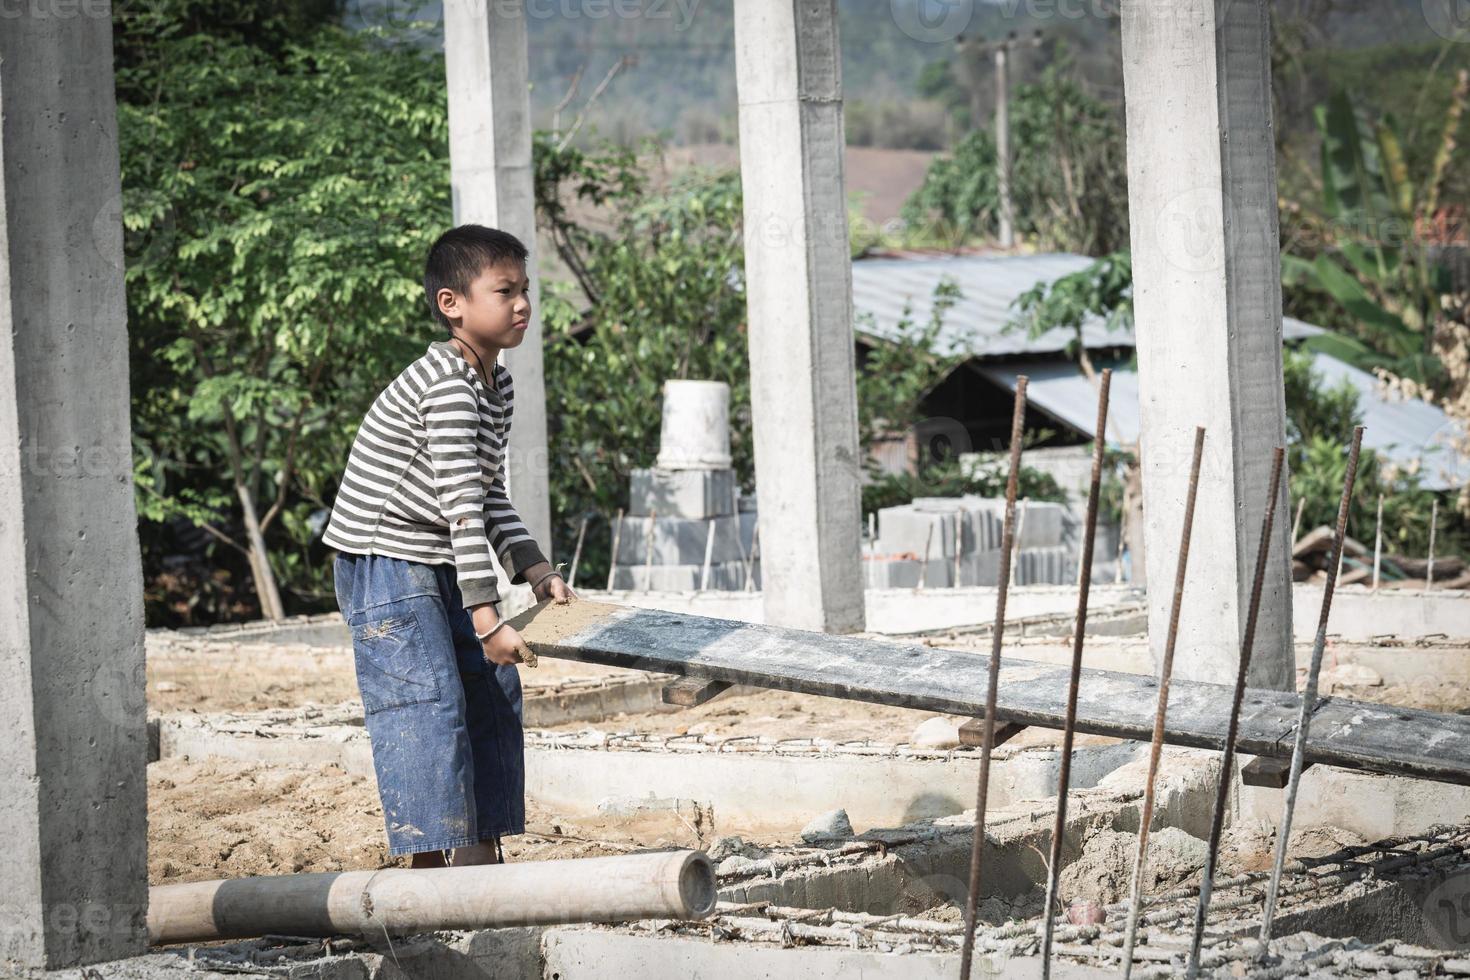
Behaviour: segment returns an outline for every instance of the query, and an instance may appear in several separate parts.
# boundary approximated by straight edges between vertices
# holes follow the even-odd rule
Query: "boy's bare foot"
[[[493,864],[500,863],[497,857],[494,841],[482,841],[475,844],[452,849],[449,866],[456,867]]]

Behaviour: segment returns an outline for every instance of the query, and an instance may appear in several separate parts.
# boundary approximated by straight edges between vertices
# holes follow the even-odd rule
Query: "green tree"
[[[1122,129],[1117,113],[1087,94],[1062,65],[1050,66],[1035,83],[1017,87],[1011,106],[1012,162],[1011,185],[1017,232],[1042,247],[1098,256],[1127,246],[1126,170]],[[921,239],[932,236],[956,246],[977,236],[994,234],[999,206],[995,139],[988,129],[972,129],[949,155],[934,159],[923,184],[906,203],[902,213]]]
[[[534,146],[538,219],[576,283],[548,284],[544,300],[547,388],[559,400],[552,417],[551,493],[558,540],[572,543],[582,520],[611,515],[625,504],[629,471],[652,465],[657,454],[662,383],[670,378],[724,381],[731,387],[731,446],[734,466],[743,485],[754,486],[740,185],[737,172],[691,172],[659,191],[651,190],[632,150],[605,142],[587,150],[563,143],[556,133],[539,133]],[[952,283],[939,289],[932,321],[919,326],[906,317],[895,337],[871,351],[857,381],[860,429],[865,446],[913,420],[919,401],[952,362],[932,348],[942,317],[957,297]],[[589,531],[578,576],[593,581],[607,570],[609,535]]]
[[[322,26],[273,52],[243,41],[179,28],[146,41],[131,37],[118,88],[132,97],[119,105],[129,316],[134,345],[132,392],[140,514],[153,521],[182,517],[247,558],[263,613],[282,616],[278,577],[307,601],[324,596],[325,573],[312,562],[313,512],[325,507],[361,415],[377,392],[430,335],[419,283],[423,251],[449,213],[444,75],[436,59],[378,37]]]
[[[1321,198],[1316,212],[1306,212],[1298,222],[1298,237],[1283,256],[1284,284],[1288,290],[1324,293],[1338,307],[1338,323],[1347,336],[1332,335],[1314,340],[1312,345],[1369,370],[1380,367],[1419,383],[1434,384],[1442,379],[1432,346],[1444,296],[1450,291],[1450,273],[1418,231],[1438,213],[1441,187],[1457,153],[1456,133],[1470,89],[1470,79],[1463,71],[1441,127],[1440,148],[1424,173],[1410,174],[1396,120],[1388,114],[1373,122],[1341,90],[1317,109],[1316,119],[1321,138]]]

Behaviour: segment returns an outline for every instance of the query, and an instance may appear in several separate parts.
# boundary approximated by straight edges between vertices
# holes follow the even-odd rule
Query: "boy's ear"
[[[438,309],[445,317],[453,319],[462,316],[459,307],[462,298],[452,289],[446,287],[438,290],[435,297]]]

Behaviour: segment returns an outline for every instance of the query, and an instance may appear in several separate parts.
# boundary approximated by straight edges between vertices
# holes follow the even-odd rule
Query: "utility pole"
[[[1013,32],[1007,40],[996,45],[994,51],[996,84],[995,129],[998,198],[999,198],[998,233],[1000,248],[1008,250],[1014,248],[1013,205],[1010,190],[1010,167],[1008,101],[1008,57],[1009,45],[1015,36]]]
[[[995,84],[994,129],[996,144],[996,178],[999,203],[998,218],[998,243],[1002,249],[1014,248],[1014,215],[1010,184],[1010,152],[1009,145],[1008,90],[1009,53],[1015,47],[1039,47],[1042,42],[1042,33],[1038,30],[1026,39],[1020,39],[1015,32],[996,42],[980,44],[969,41],[962,35],[957,37],[956,44],[962,55],[973,54],[975,58],[975,68],[970,74],[972,114],[977,128],[982,112],[978,81],[978,59],[988,52],[993,55]]]

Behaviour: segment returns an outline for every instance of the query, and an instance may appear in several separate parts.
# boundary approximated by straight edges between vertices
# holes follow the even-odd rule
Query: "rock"
[[[1207,843],[1178,828],[1170,827],[1150,832],[1149,842],[1148,867],[1155,888],[1170,887],[1181,883],[1203,867],[1208,851]]]
[[[927,720],[916,727],[910,738],[910,742],[913,746],[943,749],[957,748],[960,744],[959,727],[964,723],[964,719],[951,716],[939,716]]]
[[[731,855],[719,863],[716,868],[716,876],[723,877],[754,874],[756,871],[757,861],[740,855]]]
[[[155,690],[164,693],[175,692],[181,688],[177,683],[169,681],[160,681],[155,684]]]
[[[1374,687],[1383,685],[1383,679],[1380,674],[1365,665],[1353,663],[1343,663],[1323,673],[1322,678],[1332,687]]]
[[[715,839],[707,851],[707,855],[713,863],[719,864],[732,856],[738,856],[751,860],[759,860],[768,856],[768,852],[747,842],[739,836],[723,836]]]
[[[1097,925],[1105,922],[1106,916],[1103,907],[1093,900],[1081,899],[1072,903],[1068,908],[1066,916],[1068,922],[1073,925]]]
[[[845,809],[838,809],[820,815],[807,824],[800,832],[801,839],[808,843],[850,838],[855,834]]]
[[[1081,856],[1061,872],[1059,883],[1060,894],[1072,904],[1091,902],[1106,905],[1126,899],[1130,887],[1137,840],[1136,834],[1104,830],[1095,834],[1084,843]],[[1207,844],[1176,828],[1164,828],[1150,833],[1145,879],[1143,886],[1144,893],[1149,894],[1179,885],[1197,872],[1203,866]]]

